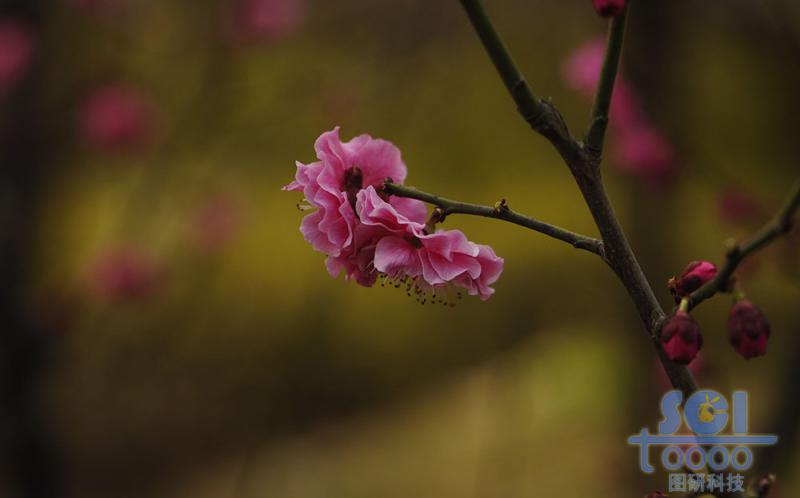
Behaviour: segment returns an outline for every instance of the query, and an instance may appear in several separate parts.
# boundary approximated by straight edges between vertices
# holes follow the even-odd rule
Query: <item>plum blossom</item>
[[[730,310],[726,326],[730,344],[746,359],[762,356],[766,353],[768,340],[771,332],[769,322],[763,313],[748,299],[739,299]]]
[[[716,201],[716,207],[719,218],[728,223],[735,224],[740,224],[757,222],[763,218],[765,214],[764,206],[750,194],[738,188],[729,186],[721,191],[718,195]]]
[[[24,75],[30,65],[33,56],[35,43],[32,35],[27,28],[18,21],[7,19],[0,21],[0,96],[5,95],[14,88]]]
[[[298,162],[295,180],[282,189],[289,191],[302,191],[308,205],[317,210],[303,218],[301,232],[314,249],[334,258],[339,256],[353,244],[356,223],[355,208],[357,192],[368,186],[380,186],[388,178],[400,183],[404,181],[407,171],[399,150],[390,142],[380,139],[374,139],[368,135],[361,135],[343,143],[339,137],[339,127],[324,133],[316,140],[315,147],[318,161],[306,165]]]
[[[615,145],[613,152],[615,163],[619,170],[636,176],[652,186],[667,186],[672,183],[677,172],[676,164],[676,153],[664,133],[652,126],[643,123],[637,126],[626,127],[618,131],[614,139]]]
[[[139,148],[146,144],[152,136],[154,125],[154,111],[150,101],[136,91],[121,84],[112,84],[98,89],[84,102],[78,116],[80,129],[86,141],[96,148],[111,151],[125,151]]]
[[[386,177],[400,184],[406,178],[406,167],[397,148],[389,142],[363,135],[346,142],[341,142],[337,128],[321,135],[315,145],[318,161],[307,165],[297,162],[296,180],[285,186],[283,190],[304,192],[306,205],[316,210],[301,221],[301,232],[314,249],[327,255],[326,268],[333,278],[341,274],[365,286],[372,286],[380,278],[397,286],[406,285],[409,295],[415,294],[421,302],[431,301],[445,302],[444,296],[454,287],[466,290],[468,294],[487,299],[495,291],[491,286],[502,273],[503,262],[490,247],[471,242],[458,230],[435,230],[427,223],[428,213],[426,205],[418,200],[388,195],[381,190]]]
[[[495,254],[491,247],[472,243],[460,230],[440,230],[429,234],[424,224],[408,217],[380,197],[373,187],[359,193],[357,206],[361,222],[366,225],[381,227],[390,233],[376,243],[373,267],[393,281],[399,281],[406,284],[410,292],[413,287],[415,292],[424,293],[430,289],[435,295],[437,289],[445,290],[450,285],[465,289],[471,295],[478,295],[485,300],[493,294],[494,289],[490,287],[501,275],[504,260]]]
[[[91,293],[102,298],[114,301],[135,301],[146,297],[152,294],[162,280],[163,274],[156,262],[140,251],[130,247],[112,248],[101,254],[89,265],[87,285]]]
[[[668,186],[672,184],[678,171],[675,151],[667,136],[650,121],[634,88],[622,74],[618,74],[611,103],[609,125],[610,129],[609,138],[614,165],[622,172],[638,178],[649,185],[657,187]],[[576,49],[564,62],[562,68],[563,77],[569,86],[585,98],[591,99],[597,86],[604,59],[605,43],[604,39],[597,38],[590,40]]]
[[[241,42],[270,41],[283,38],[295,32],[303,23],[306,13],[305,0],[238,0],[234,5],[232,10],[226,18],[226,30],[230,39]]]

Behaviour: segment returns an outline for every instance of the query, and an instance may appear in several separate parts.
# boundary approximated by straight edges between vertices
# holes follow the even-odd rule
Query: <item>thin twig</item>
[[[536,131],[548,139],[556,148],[568,163],[575,163],[582,154],[581,145],[570,135],[562,116],[549,101],[538,99],[522,75],[479,0],[460,0],[478,36],[524,120]]]
[[[495,206],[485,206],[446,199],[433,194],[421,191],[415,188],[386,182],[384,186],[384,191],[392,195],[416,199],[439,207],[445,216],[452,214],[463,214],[479,216],[503,220],[522,226],[565,242],[576,248],[585,250],[603,257],[603,244],[600,240],[573,232],[535,219],[521,214],[514,211],[503,201],[498,202]]]
[[[627,13],[627,9],[611,20],[607,43],[607,48],[597,88],[591,115],[590,125],[585,138],[586,147],[595,154],[600,155],[602,151],[605,133],[609,119],[609,112],[623,43]]]
[[[768,244],[779,236],[788,233],[792,228],[794,216],[800,207],[800,179],[794,186],[786,203],[777,215],[746,242],[740,245],[735,245],[728,250],[725,264],[714,278],[699,289],[690,295],[690,308],[694,307],[721,291],[728,290],[731,286],[731,278],[734,272],[742,261],[751,254]]]

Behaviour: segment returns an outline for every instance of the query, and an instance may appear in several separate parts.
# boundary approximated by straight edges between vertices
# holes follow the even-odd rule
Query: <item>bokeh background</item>
[[[455,0],[5,0],[0,3],[0,231],[2,235],[2,439],[0,495],[11,497],[408,497],[637,496],[667,486],[666,476],[643,477],[626,436],[658,422],[657,401],[667,387],[648,340],[622,287],[597,259],[538,234],[492,220],[452,217],[445,223],[503,255],[507,264],[491,300],[466,299],[454,308],[422,306],[396,288],[366,288],[331,277],[299,232],[299,196],[280,190],[294,175],[294,161],[314,161],[313,141],[338,124],[345,139],[365,132],[395,142],[409,168],[408,184],[454,198],[488,204],[505,197],[516,210],[583,233],[597,233],[566,168],[545,140],[530,132],[518,115]],[[789,0],[633,1],[622,72],[652,133],[638,142],[613,133],[605,173],[613,201],[663,305],[670,306],[665,281],[695,258],[721,262],[725,239],[748,236],[776,210],[798,173],[796,137],[800,128],[800,6]],[[738,279],[773,323],[769,355],[746,362],[728,345],[724,328],[731,297],[719,296],[696,311],[707,342],[695,369],[702,385],[720,390],[750,389],[752,429],[780,434],[781,445],[756,453],[757,468],[777,472],[782,497],[800,492],[800,463],[795,442],[800,411],[800,239],[796,232],[748,261]],[[486,6],[537,94],[551,97],[577,134],[587,123],[590,102],[575,75],[575,53],[605,34],[606,24],[585,1],[486,0]]]

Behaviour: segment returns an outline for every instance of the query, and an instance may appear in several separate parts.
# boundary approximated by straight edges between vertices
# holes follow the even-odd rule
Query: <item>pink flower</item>
[[[365,212],[369,214],[369,218],[362,217],[355,227],[352,244],[337,256],[329,256],[326,261],[326,266],[331,276],[336,277],[343,271],[346,279],[352,279],[365,286],[372,286],[379,275],[374,263],[376,245],[387,235],[402,234],[409,230],[424,230],[428,207],[422,202],[417,200],[392,196],[385,202],[372,185],[365,190],[360,191],[357,197],[356,205],[359,216]]]
[[[34,40],[27,28],[17,21],[3,19],[0,23],[0,95],[5,95],[15,87],[24,75],[30,65],[34,51]]]
[[[219,249],[231,240],[239,230],[241,220],[237,206],[230,198],[220,197],[209,201],[195,212],[192,221],[192,234],[194,242],[198,247],[208,250]]]
[[[339,137],[339,127],[324,133],[316,140],[315,147],[319,161],[307,165],[297,162],[296,179],[282,189],[289,191],[302,191],[308,204],[317,210],[303,218],[301,232],[314,249],[336,258],[352,245],[356,223],[355,209],[356,197],[359,191],[368,186],[380,186],[388,177],[399,184],[406,178],[406,167],[401,158],[400,151],[390,142],[365,135],[361,135],[343,143]]]
[[[227,30],[231,39],[242,42],[253,41],[268,41],[283,38],[296,31],[304,21],[306,8],[304,0],[238,0],[227,20]]]
[[[421,302],[431,301],[446,302],[442,297],[452,287],[464,288],[469,294],[488,299],[495,290],[490,287],[502,273],[503,262],[490,247],[472,243],[458,230],[428,232],[426,204],[418,200],[386,195],[381,188],[387,177],[399,183],[405,179],[406,168],[401,159],[399,150],[389,142],[363,135],[343,144],[336,128],[319,136],[315,146],[319,161],[306,165],[297,162],[296,179],[283,190],[302,191],[310,207],[317,210],[303,218],[300,230],[315,249],[327,255],[326,266],[333,278],[344,272],[345,279],[352,279],[365,286],[373,286],[379,277],[398,286],[405,284],[410,295],[413,290]]]
[[[622,74],[618,74],[612,99],[609,120],[610,132],[608,137],[614,158],[614,165],[623,172],[637,177],[654,186],[667,186],[672,183],[677,172],[677,164],[674,151],[666,136],[650,122],[634,89]],[[563,76],[568,85],[587,99],[593,98],[598,82],[603,63],[606,41],[598,38],[590,40],[582,45],[567,58],[562,67]]]
[[[110,85],[96,90],[84,103],[79,114],[79,124],[84,137],[91,145],[104,150],[118,151],[136,149],[146,144],[152,136],[154,124],[154,113],[150,103],[147,99],[135,91],[122,85]]]
[[[687,365],[696,357],[698,352],[703,347],[703,338],[699,326],[689,313],[679,309],[673,316],[669,318],[662,328],[660,339],[662,347],[667,357],[672,361],[678,364]]]
[[[769,322],[761,311],[750,301],[746,299],[741,299],[731,308],[727,324],[728,335],[730,344],[746,359],[762,356],[766,353],[768,340],[771,332]]]
[[[718,272],[716,265],[707,261],[691,261],[679,276],[670,278],[667,284],[676,301],[679,302],[682,298],[687,296],[714,278]]]
[[[155,290],[162,279],[162,273],[154,261],[140,251],[129,248],[119,248],[110,250],[93,261],[90,267],[88,277],[89,290],[96,295],[108,299],[118,301],[126,301],[137,300],[149,296]]]
[[[763,206],[753,197],[747,193],[739,189],[730,187],[725,189],[718,195],[717,202],[717,211],[720,218],[724,221],[733,224],[739,224],[756,221],[762,218],[764,214]]]
[[[376,242],[374,257],[374,268],[392,280],[405,282],[409,289],[414,288],[416,292],[425,294],[429,289],[435,296],[436,290],[444,290],[451,285],[468,290],[469,295],[478,295],[484,300],[489,298],[495,291],[489,286],[496,281],[502,272],[504,262],[489,246],[474,244],[459,230],[443,230],[428,234],[423,223],[409,218],[379,196],[373,187],[359,193],[357,205],[361,223],[381,227],[391,233]]]
[[[613,17],[619,15],[625,8],[628,0],[593,0],[593,4],[596,11],[601,17]]]
[[[631,126],[623,129],[615,136],[614,151],[616,165],[621,170],[636,176],[654,186],[666,186],[672,183],[677,172],[677,164],[674,150],[664,134],[654,127],[644,124],[638,126]]]
[[[562,75],[568,86],[588,100],[593,98],[597,87],[604,59],[606,41],[602,38],[596,38],[588,41],[575,50],[565,61],[562,66]],[[640,125],[646,121],[639,98],[633,88],[622,75],[618,73],[612,98],[609,124],[613,130],[618,131],[633,126]]]
[[[580,46],[566,59],[562,65],[562,74],[569,87],[583,96],[590,99],[594,94],[598,82],[604,59],[606,41],[602,38],[593,38]]]

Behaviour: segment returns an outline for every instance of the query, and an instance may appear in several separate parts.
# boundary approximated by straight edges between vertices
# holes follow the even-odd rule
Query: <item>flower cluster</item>
[[[703,338],[698,324],[687,311],[690,294],[712,280],[717,274],[717,267],[712,263],[705,261],[693,261],[677,276],[669,279],[668,286],[680,307],[666,322],[662,328],[660,337],[662,348],[669,359],[674,362],[685,365],[690,363],[696,356],[703,344]],[[729,314],[727,328],[729,342],[740,355],[747,359],[765,355],[770,332],[770,325],[761,311],[751,302],[738,293],[737,299]]]
[[[380,278],[399,287],[405,284],[408,294],[417,296],[419,302],[449,302],[446,296],[453,287],[466,290],[468,294],[487,299],[495,292],[491,286],[500,276],[504,262],[489,246],[472,243],[460,230],[434,230],[427,222],[427,207],[422,201],[387,195],[382,188],[387,179],[400,184],[405,180],[407,171],[399,150],[390,142],[364,134],[342,143],[338,127],[321,135],[314,144],[318,161],[306,165],[297,161],[296,179],[282,189],[290,191],[299,191],[305,195],[306,208],[315,209],[302,220],[300,230],[314,249],[327,255],[326,265],[330,274],[336,278],[340,273],[364,286],[372,286]]]

